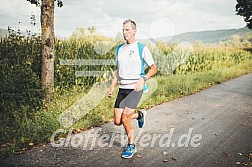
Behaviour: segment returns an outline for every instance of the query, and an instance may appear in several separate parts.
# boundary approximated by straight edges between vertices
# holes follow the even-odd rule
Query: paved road
[[[143,131],[139,131],[135,120],[133,123],[136,128],[136,134],[139,138],[137,141],[138,152],[132,159],[122,159],[120,156],[122,149],[121,145],[124,141],[125,134],[121,134],[122,127],[116,127],[111,122],[104,125],[72,137],[69,143],[63,140],[63,146],[53,147],[49,143],[47,146],[33,149],[28,151],[24,154],[14,156],[1,160],[0,166],[99,166],[160,166],[183,167],[213,167],[217,166],[224,167],[229,167],[248,162],[248,155],[252,153],[252,74],[248,74],[192,95],[177,99],[167,103],[154,107],[148,111],[147,120],[147,124]],[[54,144],[61,145],[59,141]]]

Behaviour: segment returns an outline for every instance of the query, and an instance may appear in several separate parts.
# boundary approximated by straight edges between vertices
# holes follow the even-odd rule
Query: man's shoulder
[[[137,44],[141,46],[146,46],[144,44],[138,41]]]
[[[123,43],[119,45],[116,47],[116,55],[118,55],[119,51],[119,49],[126,43]]]
[[[120,44],[115,48],[119,48],[122,47],[125,43],[122,43]]]

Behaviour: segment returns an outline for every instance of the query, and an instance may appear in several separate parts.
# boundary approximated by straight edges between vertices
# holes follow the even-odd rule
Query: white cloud
[[[184,0],[152,0],[138,1],[130,0],[126,1],[106,0],[98,0],[94,1],[86,0],[63,0],[64,6],[61,8],[55,7],[55,31],[57,36],[65,37],[70,36],[75,29],[79,27],[83,27],[85,28],[95,26],[99,32],[109,36],[113,36],[120,32],[123,20],[129,18],[134,20],[137,22],[138,30],[137,37],[141,38],[146,37],[155,37],[166,36],[191,31],[196,31],[222,29],[239,28],[244,27],[245,23],[242,17],[235,15],[235,10],[236,0],[222,0],[190,0],[192,1]],[[0,15],[0,28],[7,28],[7,25],[16,26],[17,22],[20,21],[20,27],[29,28],[30,16],[32,12],[36,15],[36,19],[39,20],[40,11],[39,8],[24,0],[1,0]],[[37,21],[38,24],[36,29],[39,29],[39,22]]]

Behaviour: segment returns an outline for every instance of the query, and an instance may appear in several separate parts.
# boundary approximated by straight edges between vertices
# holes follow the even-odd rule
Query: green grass
[[[230,67],[221,69],[188,74],[181,74],[165,76],[159,76],[155,78],[158,84],[158,89],[138,108],[149,108],[162,103],[172,100],[176,98],[194,93],[207,88],[214,85],[219,84],[236,77],[252,72],[252,61]],[[76,128],[82,128],[86,129],[92,126],[97,126],[105,122],[112,120],[113,114],[113,107],[115,99],[117,92],[114,93],[114,98],[112,99],[105,98],[98,106],[87,115],[77,122],[73,127]]]
[[[181,74],[165,76],[159,76],[155,77],[158,84],[158,89],[138,108],[149,108],[154,106],[177,98],[183,96],[191,94],[207,88],[214,85],[222,83],[226,81],[248,73],[252,72],[252,61],[250,61],[245,63],[239,64],[235,66],[219,69],[214,70],[195,73]],[[86,129],[90,127],[100,125],[105,122],[111,121],[113,116],[113,107],[115,99],[117,92],[114,92],[114,99],[105,98],[97,107],[84,117],[77,122],[73,127],[76,128],[82,128]]]

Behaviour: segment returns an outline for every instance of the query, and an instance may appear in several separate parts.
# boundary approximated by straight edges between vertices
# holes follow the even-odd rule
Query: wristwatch
[[[144,76],[143,78],[145,82],[146,80],[147,82],[148,78]]]

